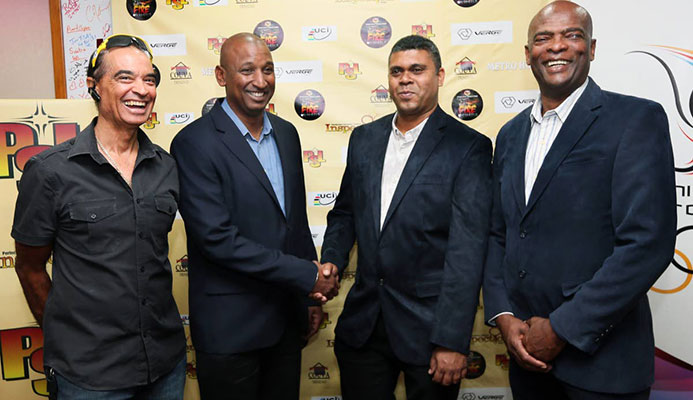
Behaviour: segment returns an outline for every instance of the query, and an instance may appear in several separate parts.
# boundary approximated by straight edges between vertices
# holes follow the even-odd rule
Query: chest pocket
[[[117,207],[115,198],[76,202],[68,204],[68,213],[70,222],[63,227],[70,232],[70,238],[75,240],[69,240],[69,245],[80,248],[84,251],[94,254],[94,253],[107,251],[111,246],[116,245],[116,241],[112,240],[115,227],[112,222],[116,220]]]

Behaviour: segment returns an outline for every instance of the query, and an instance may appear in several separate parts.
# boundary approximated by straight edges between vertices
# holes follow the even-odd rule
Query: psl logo
[[[166,5],[171,5],[174,10],[180,10],[184,8],[184,6],[189,4],[188,0],[166,0]]]
[[[343,75],[346,79],[351,80],[355,80],[359,74],[361,74],[358,63],[339,63],[339,69],[338,71],[339,75]]]
[[[433,31],[432,25],[412,25],[412,30],[411,34],[421,36],[427,38],[435,37],[435,35]]]
[[[30,379],[30,368],[37,373],[44,374],[43,357],[43,335],[41,329],[37,327],[26,327],[22,328],[3,330],[0,331],[0,358],[2,362],[2,376],[4,381],[10,381]],[[48,396],[47,385],[46,378],[31,380],[31,385],[35,394],[42,396]]]
[[[501,367],[501,369],[506,370],[508,370],[509,366],[509,358],[507,354],[497,354],[495,357],[495,363],[496,365]]]
[[[152,112],[149,117],[147,121],[143,124],[143,127],[147,129],[153,129],[157,126],[156,125],[160,124],[160,121],[158,121],[156,112]]]
[[[327,325],[332,324],[332,322],[329,318],[329,314],[328,313],[324,313],[324,317],[320,325],[319,329],[323,329],[327,328]]]
[[[320,167],[322,163],[326,162],[323,155],[323,150],[312,149],[314,150],[307,150],[303,151],[303,162],[308,163],[310,167],[316,168]]]
[[[265,109],[265,111],[271,113],[275,115],[277,115],[277,114],[275,110],[275,104],[273,103],[268,103],[268,104]]]
[[[208,45],[207,43],[208,50],[213,50],[214,54],[219,55],[220,53],[221,47],[224,42],[225,42],[226,38],[220,36],[216,38],[208,38]]]

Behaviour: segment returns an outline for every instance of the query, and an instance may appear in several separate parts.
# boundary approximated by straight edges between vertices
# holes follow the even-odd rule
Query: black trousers
[[[341,390],[343,400],[395,400],[394,392],[400,372],[404,373],[405,388],[408,400],[456,400],[459,390],[459,385],[443,386],[433,382],[428,372],[429,365],[411,365],[398,360],[393,352],[386,334],[384,323],[380,315],[373,333],[365,345],[360,348],[353,348],[336,337],[334,348],[340,370]]]
[[[201,400],[250,400],[299,399],[300,381],[301,353],[303,342],[299,330],[293,326],[288,326],[280,340],[276,345],[270,347],[237,354],[213,354],[196,351],[197,373]]]
[[[649,400],[650,388],[640,392],[624,394],[615,394],[594,392],[578,388],[563,382],[554,377],[552,373],[543,373],[528,371],[521,368],[515,361],[511,359],[509,369],[509,379],[514,400],[532,400],[541,399],[564,400]]]

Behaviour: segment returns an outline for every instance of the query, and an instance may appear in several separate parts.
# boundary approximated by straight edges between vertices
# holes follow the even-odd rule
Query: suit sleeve
[[[615,237],[614,250],[591,279],[583,284],[573,297],[550,314],[551,325],[559,336],[581,350],[591,354],[598,350],[602,338],[628,314],[642,298],[669,264],[672,258],[676,236],[676,212],[675,181],[672,151],[666,114],[659,104],[647,102],[643,107],[632,107],[628,114],[628,123],[617,147],[612,175],[611,199],[612,209],[612,221]]]
[[[224,199],[219,172],[207,150],[203,149],[200,141],[190,140],[191,135],[178,134],[171,146],[171,153],[177,162],[180,182],[180,212],[184,219],[188,238],[204,251],[204,255],[210,262],[242,273],[257,279],[295,290],[307,295],[314,286],[317,270],[316,266],[311,262],[259,244],[242,236],[233,222]]]
[[[356,128],[352,134],[349,143],[347,155],[347,164],[341,181],[340,190],[333,208],[327,215],[327,226],[321,250],[321,262],[330,262],[336,265],[339,269],[341,274],[348,264],[349,258],[349,253],[355,242],[355,225],[354,221],[352,184],[353,154],[353,150],[355,139],[359,134],[361,128]]]
[[[431,338],[433,344],[449,348],[464,354],[468,354],[474,320],[477,308],[483,268],[487,247],[491,199],[491,161],[492,149],[490,140],[480,135],[469,149],[455,179],[452,196],[452,212],[440,294],[438,300]]]
[[[504,136],[504,129],[502,129],[497,137],[493,162],[492,205],[487,256],[484,269],[483,286],[483,292],[485,319],[488,322],[497,315],[507,312],[513,312],[504,282],[503,271],[503,262],[505,258],[505,245],[506,227],[501,196],[502,175],[505,153]]]

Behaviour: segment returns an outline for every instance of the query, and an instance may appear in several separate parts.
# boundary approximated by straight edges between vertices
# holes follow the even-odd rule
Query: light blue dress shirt
[[[256,140],[230,107],[225,98],[222,103],[222,108],[232,120],[244,137],[262,166],[271,184],[283,213],[286,215],[285,206],[283,169],[277,145],[274,136],[273,129],[266,112],[263,115],[263,128],[260,136],[260,140]]]

